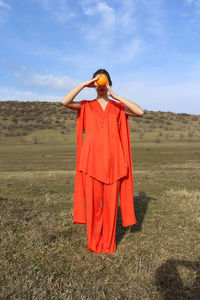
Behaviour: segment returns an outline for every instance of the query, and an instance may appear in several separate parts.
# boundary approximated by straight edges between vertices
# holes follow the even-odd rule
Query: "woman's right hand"
[[[96,82],[98,79],[100,75],[99,73],[97,76],[92,79],[88,81],[83,82],[84,87],[92,88],[96,88],[97,86]]]
[[[73,89],[66,94],[62,100],[62,104],[69,108],[74,109],[80,109],[81,105],[80,103],[72,103],[73,100],[76,96],[83,88],[87,87],[92,88],[92,87],[95,88],[97,87],[97,83],[96,82],[100,75],[99,73],[96,77],[88,81],[83,82]]]

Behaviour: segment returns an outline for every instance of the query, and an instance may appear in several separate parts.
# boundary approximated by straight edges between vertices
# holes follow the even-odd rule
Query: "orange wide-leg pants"
[[[87,226],[87,239],[88,243],[87,246],[90,251],[97,253],[103,252],[107,253],[111,253],[116,251],[116,229],[117,219],[118,205],[118,201],[120,186],[120,179],[110,184],[106,184],[92,177],[85,173],[81,173],[83,174],[83,185],[85,194],[86,204]]]

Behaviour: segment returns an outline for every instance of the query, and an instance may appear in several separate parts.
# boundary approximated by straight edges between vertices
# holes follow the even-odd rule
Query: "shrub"
[[[39,138],[37,136],[33,136],[32,141],[33,139],[34,144],[38,144],[39,142]]]
[[[154,142],[159,143],[162,141],[158,138],[155,138]]]

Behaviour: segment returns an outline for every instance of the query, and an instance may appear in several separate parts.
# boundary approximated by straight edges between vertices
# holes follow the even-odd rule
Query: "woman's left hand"
[[[108,90],[110,94],[107,95],[109,96],[113,97],[112,98],[117,100],[117,96],[112,90],[109,84],[109,83],[106,84],[107,90]]]
[[[110,95],[107,96],[111,96],[114,99],[121,102],[125,105],[125,112],[128,114],[135,116],[141,116],[145,113],[144,112],[141,108],[141,107],[129,100],[122,97],[118,95],[112,91],[109,85],[109,83],[106,84],[106,85],[108,92],[109,90]]]

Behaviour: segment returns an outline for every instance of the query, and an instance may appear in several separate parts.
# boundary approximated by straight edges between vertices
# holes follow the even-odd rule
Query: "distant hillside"
[[[38,101],[32,102],[6,101],[0,101],[0,135],[1,141],[10,140],[11,137],[22,142],[28,142],[32,141],[34,143],[44,142],[47,137],[49,137],[60,142],[64,141],[68,141],[68,137],[72,136],[74,141],[76,121],[76,111],[68,109],[58,102],[42,102]],[[158,143],[166,141],[200,141],[200,115],[185,114],[171,113],[173,112],[149,111],[145,110],[143,117],[129,117],[131,139],[137,142],[141,142],[150,141]]]

